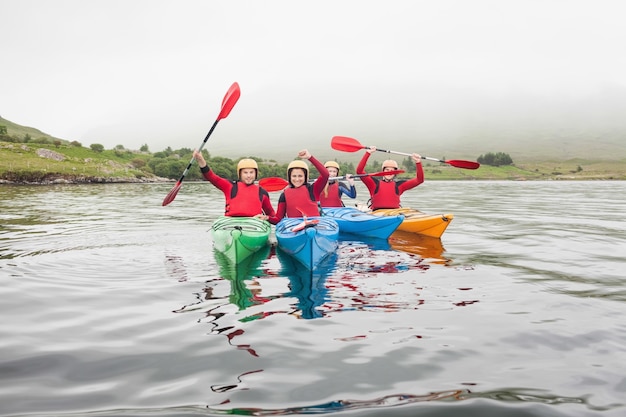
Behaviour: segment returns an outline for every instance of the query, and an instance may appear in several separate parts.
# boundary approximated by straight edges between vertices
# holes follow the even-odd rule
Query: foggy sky
[[[101,143],[108,149],[120,144],[135,150],[145,143],[154,152],[169,146],[197,148],[217,116],[224,94],[235,80],[241,85],[241,98],[227,119],[221,120],[207,147],[210,151],[241,155],[241,149],[327,149],[332,135],[351,136],[383,148],[387,139],[420,136],[456,141],[468,129],[498,121],[494,126],[536,123],[575,110],[574,115],[589,115],[589,111],[619,115],[626,107],[626,55],[622,49],[626,35],[621,0],[398,0],[245,1],[171,0],[0,0],[2,58],[0,84],[0,115],[16,123],[37,128],[53,136],[88,144]]]

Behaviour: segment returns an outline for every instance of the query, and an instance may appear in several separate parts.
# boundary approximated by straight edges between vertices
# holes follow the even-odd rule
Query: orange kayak
[[[437,238],[440,238],[454,217],[454,215],[450,213],[433,215],[424,213],[414,209],[406,208],[400,208],[396,209],[380,209],[372,211],[372,214],[383,216],[390,216],[403,215],[404,219],[397,229],[397,230],[409,232]]]

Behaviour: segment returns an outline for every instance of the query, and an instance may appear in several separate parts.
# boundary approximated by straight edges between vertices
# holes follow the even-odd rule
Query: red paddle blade
[[[275,177],[271,177],[267,178],[263,178],[259,180],[259,185],[267,191],[270,192],[278,191],[282,190],[289,185],[288,181],[281,178]]]
[[[175,198],[182,185],[182,181],[178,181],[175,185],[166,196],[163,201],[162,206],[165,206],[172,202]]]
[[[217,119],[220,120],[227,117],[238,100],[240,96],[240,88],[237,82],[234,82],[231,86],[225,95],[222,102],[222,107]]]
[[[362,149],[367,148],[361,144],[358,140],[352,138],[341,136],[334,136],[331,140],[331,146],[333,149],[345,152],[356,152]]]
[[[480,165],[478,162],[462,160],[446,160],[445,162],[450,165],[458,168],[469,169],[476,169],[480,167]]]

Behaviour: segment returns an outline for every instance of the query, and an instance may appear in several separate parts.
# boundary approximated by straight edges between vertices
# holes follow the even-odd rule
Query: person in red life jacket
[[[351,198],[356,198],[357,194],[353,179],[349,173],[345,176],[349,184],[336,180],[329,180],[321,194],[319,202],[321,207],[341,207],[345,206],[342,200],[342,195],[345,195]],[[324,165],[329,172],[329,177],[335,177],[339,176],[340,169],[339,164],[335,161],[327,161]]]
[[[416,177],[408,180],[397,180],[394,175],[387,175],[382,177],[382,180],[370,176],[362,177],[362,181],[368,189],[371,197],[369,206],[371,210],[400,208],[400,197],[402,193],[419,185],[424,182],[424,175],[421,160],[421,155],[414,153],[410,156],[416,165]],[[372,153],[376,151],[376,147],[371,145],[366,151],[357,167],[357,174],[365,174],[364,169],[368,160]],[[398,170],[398,163],[393,160],[385,160],[382,164],[382,171]]]
[[[281,194],[279,198],[275,217],[270,217],[269,221],[273,224],[276,224],[285,217],[308,217],[320,215],[318,204],[319,198],[329,178],[329,172],[320,161],[311,155],[309,151],[305,149],[298,153],[299,158],[309,160],[318,171],[320,176],[311,184],[308,183],[309,173],[309,168],[307,163],[302,160],[296,160],[289,163],[287,170],[287,174],[289,185]]]
[[[238,180],[232,181],[219,176],[209,168],[202,154],[194,149],[193,156],[197,161],[204,178],[210,182],[224,193],[225,199],[225,215],[235,217],[256,217],[265,220],[275,216],[275,211],[271,203],[269,195],[265,189],[255,184],[258,174],[258,165],[256,161],[252,159],[246,158],[240,160],[237,166]]]

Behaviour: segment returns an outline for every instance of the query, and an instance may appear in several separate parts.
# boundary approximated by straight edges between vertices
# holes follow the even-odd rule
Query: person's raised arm
[[[310,156],[309,160],[312,164],[318,171],[319,175],[313,184],[313,192],[315,199],[319,200],[321,194],[328,181],[329,173],[327,169],[322,162],[321,162],[314,157]]]
[[[356,172],[358,174],[365,174],[365,167],[369,158],[374,151],[375,153],[376,147],[374,146],[369,146],[371,147],[367,148],[357,167]]]
[[[348,180],[348,184],[347,185],[343,182],[339,182],[339,186],[340,196],[341,194],[345,195],[350,198],[356,198],[357,195],[356,190],[354,183],[354,180],[350,174],[346,174],[346,179]]]
[[[197,161],[201,171],[204,178],[210,182],[216,187],[226,194],[229,193],[232,188],[232,183],[228,180],[219,176],[213,171],[208,166],[206,161],[203,156],[201,152],[194,150],[193,153],[193,158]]]
[[[376,148],[375,146],[370,146],[366,151],[360,161],[358,165],[356,170],[357,174],[365,174],[365,167],[372,153],[375,152]],[[361,180],[368,189],[371,195],[374,191],[376,186],[375,181],[369,176],[361,177]]]
[[[421,162],[421,155],[414,153],[411,156],[415,164],[416,168],[416,175],[415,177],[405,181],[399,185],[398,189],[400,193],[418,186],[424,182],[424,175],[423,168]]]

